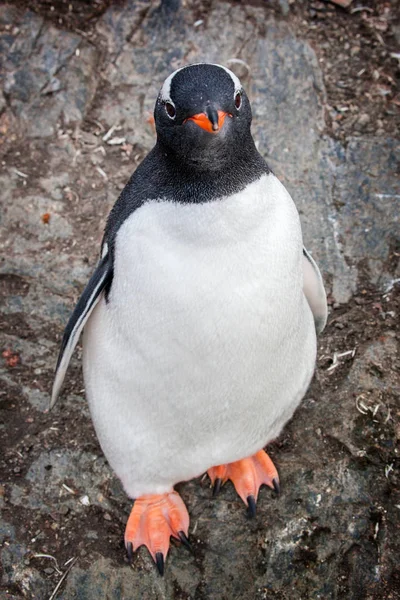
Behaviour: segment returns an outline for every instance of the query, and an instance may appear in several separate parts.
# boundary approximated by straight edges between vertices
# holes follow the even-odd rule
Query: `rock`
[[[357,120],[357,124],[362,128],[367,125],[370,121],[370,117],[368,114],[364,113],[360,115]]]
[[[49,452],[43,452],[36,461],[32,463],[27,473],[25,486],[21,484],[12,488],[11,497],[13,504],[17,506],[29,506],[32,510],[49,511],[51,506],[57,505],[57,509],[65,515],[69,510],[76,514],[87,509],[85,503],[79,501],[79,493],[85,492],[92,499],[91,503],[104,508],[109,508],[109,504],[103,496],[102,502],[98,502],[98,492],[110,478],[111,474],[105,462],[104,458],[78,451],[53,450]]]
[[[335,199],[338,207],[336,220],[337,234],[342,236],[341,247],[344,255],[354,264],[358,264],[363,258],[367,259],[370,279],[384,289],[394,276],[386,266],[391,248],[398,234],[399,228],[399,215],[393,208],[400,197],[400,186],[395,174],[396,168],[396,157],[400,150],[400,143],[393,139],[369,138],[365,140],[350,138],[342,162],[337,167],[335,175]],[[390,220],[382,219],[383,214],[391,214]]]
[[[25,135],[32,137],[48,137],[55,133],[58,121],[62,117],[65,123],[79,123],[83,120],[87,108],[93,98],[97,84],[95,70],[98,58],[96,50],[78,35],[57,29],[45,22],[33,12],[27,11],[17,20],[18,28],[6,37],[8,47],[3,76],[4,88],[14,113],[20,117]]]

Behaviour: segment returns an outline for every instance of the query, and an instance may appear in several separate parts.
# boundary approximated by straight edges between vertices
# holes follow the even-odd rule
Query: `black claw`
[[[192,547],[186,535],[183,531],[179,531],[178,534],[180,540],[185,547],[191,552],[193,551]]]
[[[253,495],[249,495],[247,498],[249,516],[253,518],[256,516],[256,503],[255,499]]]
[[[156,555],[156,564],[158,571],[161,576],[163,576],[164,572],[164,558],[162,553],[161,552],[157,552]]]
[[[280,486],[279,482],[277,478],[274,478],[272,481],[275,492],[278,494],[280,493]]]
[[[126,546],[126,548],[129,564],[131,564],[133,560],[133,546],[132,542],[128,542]]]
[[[221,487],[222,483],[222,479],[221,478],[217,478],[214,483],[212,495],[213,498],[217,496],[219,494]]]

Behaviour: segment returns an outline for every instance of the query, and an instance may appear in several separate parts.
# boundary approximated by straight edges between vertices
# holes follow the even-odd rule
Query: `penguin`
[[[253,516],[259,489],[264,483],[279,492],[279,476],[273,463],[263,448],[281,432],[305,394],[316,365],[316,336],[324,329],[327,318],[326,294],[318,266],[303,245],[300,221],[293,200],[257,150],[251,134],[252,113],[248,97],[236,75],[222,65],[202,63],[183,66],[170,75],[163,84],[155,104],[156,144],[128,181],[110,213],[105,229],[99,262],[66,326],[58,359],[50,406],[55,405],[69,362],[82,329],[84,382],[91,415],[102,450],[128,496],[135,501],[125,529],[125,543],[129,559],[141,544],[146,546],[162,575],[171,536],[188,545],[189,513],[174,484],[208,473],[216,494],[229,478]]]

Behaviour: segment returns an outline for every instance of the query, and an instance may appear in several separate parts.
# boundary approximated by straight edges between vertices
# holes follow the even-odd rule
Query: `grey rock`
[[[364,113],[358,117],[357,122],[362,128],[370,122],[370,117],[368,114]]]
[[[400,217],[397,208],[400,197],[400,183],[396,173],[400,148],[399,142],[393,139],[370,138],[362,139],[350,139],[342,160],[335,172],[335,199],[338,205],[336,221],[344,254],[355,266],[366,257],[371,281],[384,288],[396,274],[387,272],[385,267],[391,246],[399,239],[399,225]],[[383,215],[390,215],[390,219],[385,219]]]
[[[57,505],[58,509],[65,508],[77,514],[88,509],[78,500],[81,495],[86,494],[90,497],[91,503],[106,509],[110,510],[109,502],[103,495],[102,490],[111,477],[111,473],[103,457],[79,451],[52,450],[48,452],[43,452],[36,461],[32,463],[28,471],[24,482],[19,485],[14,485],[11,490],[11,502],[16,506],[28,506],[32,509],[48,512],[51,506]]]
[[[4,72],[1,78],[11,106],[16,115],[20,117],[25,135],[33,137],[47,137],[55,133],[57,124],[61,116],[66,124],[81,123],[94,96],[97,84],[95,72],[97,61],[97,51],[77,34],[61,31],[46,23],[34,13],[28,11],[17,21],[18,27],[16,33],[10,32],[7,36],[3,36],[3,43],[7,48]]]
[[[15,533],[14,527],[3,521],[0,525],[0,540],[2,544],[2,548],[0,553],[2,569],[1,578],[1,584],[6,588],[9,586],[18,587],[25,598],[45,598],[49,593],[50,587],[43,579],[37,570],[29,566],[28,553],[26,546],[18,542]],[[14,597],[6,594],[6,599]]]
[[[22,390],[31,405],[37,410],[41,412],[47,411],[50,403],[50,393],[43,392],[37,389],[31,389],[25,386],[22,389]]]

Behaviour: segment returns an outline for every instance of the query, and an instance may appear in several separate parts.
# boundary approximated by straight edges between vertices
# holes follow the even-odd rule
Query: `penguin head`
[[[250,131],[252,115],[249,101],[238,78],[229,70],[219,65],[202,63],[184,67],[174,72],[165,80],[157,99],[154,113],[158,143],[183,164],[200,169],[216,170],[224,167],[235,153],[241,152],[246,143],[253,143]]]

